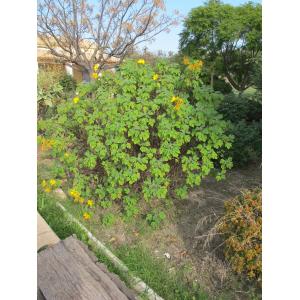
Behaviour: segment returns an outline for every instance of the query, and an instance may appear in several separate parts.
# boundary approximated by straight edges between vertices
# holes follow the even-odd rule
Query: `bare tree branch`
[[[86,69],[92,73],[94,63],[99,63],[100,68],[109,63],[112,57],[118,58],[122,61],[127,52],[134,46],[142,42],[151,40],[158,34],[167,30],[172,25],[174,25],[178,17],[171,17],[165,14],[163,0],[98,0],[97,4],[93,5],[91,0],[38,0],[38,36],[51,53],[66,62],[71,62]]]

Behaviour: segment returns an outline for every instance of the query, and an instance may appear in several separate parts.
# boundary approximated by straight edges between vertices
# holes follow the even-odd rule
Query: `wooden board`
[[[57,299],[58,300],[75,300],[79,299],[90,300],[129,300],[137,299],[136,295],[124,285],[115,274],[110,273],[103,264],[98,263],[94,254],[88,250],[88,247],[74,237],[70,237],[38,253],[38,287],[43,297],[47,300]]]

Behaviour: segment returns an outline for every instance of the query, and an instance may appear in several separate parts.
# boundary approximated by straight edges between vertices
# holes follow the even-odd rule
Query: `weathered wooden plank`
[[[55,299],[94,300],[122,300],[135,299],[130,292],[126,294],[126,289],[121,288],[119,282],[117,283],[100,267],[96,264],[97,258],[89,251],[85,245],[73,237],[70,237],[65,240],[38,253],[38,286],[47,300]]]

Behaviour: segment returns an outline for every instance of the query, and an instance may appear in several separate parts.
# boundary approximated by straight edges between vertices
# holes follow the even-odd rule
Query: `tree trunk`
[[[213,90],[214,87],[214,69],[212,69],[211,72],[210,85]]]

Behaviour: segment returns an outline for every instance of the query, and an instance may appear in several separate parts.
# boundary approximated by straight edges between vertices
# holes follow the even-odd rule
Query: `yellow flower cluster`
[[[175,102],[174,110],[175,109],[177,111],[178,111],[184,102],[185,101],[181,98],[177,96],[173,96],[171,100],[171,102]]]
[[[200,70],[201,69],[203,65],[203,61],[201,60],[197,60],[193,63],[191,63],[189,58],[186,56],[184,56],[183,60],[183,64],[187,66],[189,70],[194,71]]]
[[[95,64],[93,68],[94,71],[97,72],[99,68],[99,64]]]
[[[157,79],[158,81],[159,75],[158,74],[154,74],[152,77],[152,79],[156,81]]]
[[[139,64],[145,64],[145,60],[144,59],[140,59],[136,62]]]
[[[50,149],[51,149],[55,142],[54,141],[54,140],[44,138],[43,136],[40,141],[41,149],[41,151],[46,151]]]
[[[74,97],[73,99],[73,103],[76,104],[78,103],[80,99],[78,98],[80,97]]]
[[[185,65],[189,65],[190,63],[190,61],[188,57],[186,56],[184,56],[183,61],[184,66]]]
[[[90,199],[89,198],[86,202],[85,199],[82,197],[81,197],[80,193],[74,189],[70,189],[72,190],[69,190],[69,195],[74,199],[72,200],[76,203],[84,204],[85,203],[89,208],[90,206],[90,208],[94,206],[94,201]]]
[[[99,77],[98,73],[94,72],[94,74],[93,72],[91,76],[93,79],[97,79]]]
[[[43,189],[46,193],[50,193],[56,186],[57,188],[57,181],[54,179],[50,179],[49,181],[43,180],[42,179],[41,185]]]
[[[192,63],[188,65],[188,69],[194,71],[200,70],[201,69],[203,65],[203,61],[202,60],[198,60],[194,63]]]

